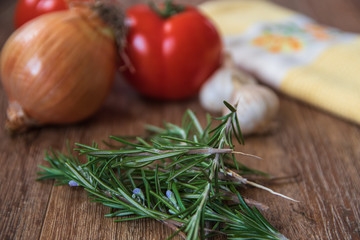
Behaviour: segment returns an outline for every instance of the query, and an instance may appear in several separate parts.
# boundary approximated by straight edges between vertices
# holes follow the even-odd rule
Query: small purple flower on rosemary
[[[133,194],[137,194],[136,195],[141,193],[141,189],[137,188],[136,187],[133,191]]]
[[[174,195],[170,190],[167,190],[166,193],[167,198],[171,199]]]
[[[73,180],[70,180],[68,184],[69,184],[70,187],[75,187],[79,186],[77,182]]]
[[[133,193],[132,198],[137,199],[138,202],[144,203],[145,197],[141,189],[139,188],[135,188],[133,191]]]

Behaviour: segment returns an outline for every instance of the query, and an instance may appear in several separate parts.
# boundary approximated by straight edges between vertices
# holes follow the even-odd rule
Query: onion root
[[[5,129],[6,129],[10,132],[22,132],[26,130],[30,127],[38,125],[37,121],[29,117],[18,102],[10,102],[7,111],[7,119],[5,125]]]

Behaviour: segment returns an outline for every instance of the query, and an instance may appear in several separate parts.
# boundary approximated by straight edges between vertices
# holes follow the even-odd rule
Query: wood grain
[[[201,122],[205,123],[205,111],[200,107],[196,98],[181,102],[155,102],[146,100],[140,97],[119,78],[104,106],[94,117],[82,123],[66,126],[49,126],[14,137],[9,136],[4,129],[5,113],[7,102],[5,92],[0,87],[0,191],[0,239],[164,239],[173,232],[167,227],[153,220],[139,220],[126,223],[116,223],[102,216],[110,210],[98,204],[89,202],[85,192],[64,186],[55,188],[52,181],[36,182],[37,165],[43,164],[44,150],[51,147],[65,152],[67,139],[71,143],[78,142],[89,144],[94,140],[99,142],[111,135],[141,134],[144,123],[159,125],[164,121],[179,123],[182,115],[187,108],[193,109],[200,117]],[[246,138],[246,145],[237,149],[264,157],[263,161],[239,157],[240,161],[278,177],[291,176],[296,177],[263,183],[277,191],[301,201],[296,203],[285,200],[260,190],[250,188],[242,190],[246,196],[264,203],[271,208],[263,213],[271,223],[290,239],[360,239],[360,127],[342,120],[280,94],[281,106],[277,130],[267,136],[254,136]],[[360,4],[354,0],[328,0],[325,7],[323,1],[309,0],[275,0],[273,1],[306,14],[325,24],[360,33]],[[0,44],[2,45],[12,31],[12,15],[15,1],[6,0],[0,2]],[[125,8],[140,1],[127,0],[123,2]],[[199,3],[203,1],[185,1],[181,2]]]

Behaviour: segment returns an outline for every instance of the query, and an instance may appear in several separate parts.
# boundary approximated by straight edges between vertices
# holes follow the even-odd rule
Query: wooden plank
[[[48,209],[41,234],[40,239],[132,239],[163,239],[167,236],[171,235],[172,231],[164,225],[156,221],[146,219],[129,222],[114,223],[112,219],[106,219],[103,215],[109,213],[109,208],[101,206],[100,204],[90,203],[86,193],[79,189],[71,189],[66,186],[54,188],[49,201]],[[110,135],[138,135],[143,133],[144,124],[152,124],[160,126],[163,121],[170,121],[177,124],[181,123],[181,115],[188,107],[204,114],[195,101],[186,101],[179,103],[164,103],[149,101],[144,102],[144,99],[140,98],[133,93],[128,88],[118,81],[112,93],[105,104],[104,108],[90,121],[79,126],[75,126],[69,131],[73,136],[72,138],[73,142],[79,142],[87,144],[91,144],[92,140],[96,140],[101,144],[101,140],[106,139]],[[60,136],[62,144],[66,137],[61,135]]]
[[[89,199],[82,189],[70,189],[66,186],[62,186],[54,189],[51,197],[47,215],[45,219],[45,224],[42,231],[40,239],[46,240],[51,239],[136,239],[158,239],[163,239],[163,236],[171,235],[171,230],[159,222],[148,219],[129,222],[123,222],[115,223],[112,219],[103,217],[103,215],[109,213],[109,208],[103,207],[95,203],[89,203]]]
[[[261,139],[256,138],[248,139],[247,144],[252,149],[260,149],[265,161],[264,163],[252,163],[248,161],[247,164],[271,173],[276,176],[298,176],[290,181],[283,180],[276,184],[266,184],[272,189],[292,197],[301,202],[293,203],[254,189],[246,192],[251,197],[262,202],[266,202],[270,208],[265,214],[266,218],[291,239],[357,239],[358,233],[360,207],[359,203],[360,187],[357,183],[360,179],[357,173],[360,169],[359,152],[354,144],[358,142],[360,138],[359,128],[323,113],[317,111],[308,106],[302,105],[295,105],[287,99],[282,99],[281,115],[279,116],[281,127],[274,135]],[[354,132],[347,142],[342,133]]]
[[[28,134],[12,138],[6,133],[4,128],[5,118],[5,111],[7,104],[6,96],[1,86],[0,89],[0,107],[1,111],[0,120],[0,166],[0,188],[1,192],[0,203],[0,239],[36,239],[39,237],[46,211],[47,206],[51,191],[53,187],[51,182],[45,183],[35,182],[37,169],[37,165],[41,159],[44,148],[48,146],[46,142],[39,138],[37,132],[32,132]],[[1,47],[9,35],[13,30],[12,21],[12,17],[14,9],[14,3],[10,1],[2,1],[0,11],[0,45]]]
[[[187,108],[191,108],[200,115],[201,122],[205,123],[205,111],[200,108],[196,98],[188,101],[163,103],[145,100],[137,95],[134,91],[118,80],[111,94],[102,109],[92,118],[82,123],[66,126],[50,126],[11,138],[4,130],[5,112],[7,102],[4,90],[0,87],[0,134],[0,190],[0,239],[163,239],[173,231],[153,220],[140,220],[127,223],[116,223],[102,216],[110,209],[89,201],[87,194],[83,191],[65,186],[53,187],[53,181],[36,182],[37,165],[43,164],[43,151],[51,146],[62,151],[66,149],[66,140],[88,144],[93,140],[100,141],[110,135],[141,134],[143,125],[147,123],[158,125],[163,121],[179,123],[182,115]],[[293,203],[257,189],[249,188],[243,191],[244,195],[267,204],[271,208],[264,213],[267,219],[286,236],[291,239],[360,239],[360,174],[360,127],[354,125],[281,95],[281,107],[278,119],[279,126],[274,133],[264,136],[246,137],[246,145],[236,149],[264,157],[263,161],[240,157],[239,161],[277,176],[296,176],[298,177],[264,184],[277,191],[299,200],[301,203]],[[276,0],[276,2],[303,12],[325,24],[336,26],[346,30],[359,31],[360,5],[355,0],[328,0],[325,9],[322,1]],[[12,20],[13,1],[8,0],[0,4],[0,42],[1,46],[12,30],[11,24]],[[125,8],[139,1],[123,1]]]
[[[46,141],[37,141],[37,133],[27,135],[12,139],[5,136],[1,136],[0,157],[0,187],[1,191],[0,204],[1,208],[0,213],[1,222],[0,227],[0,239],[34,239],[38,238],[41,229],[52,187],[52,182],[44,183],[36,182],[36,172],[38,171],[37,164],[41,161],[41,157],[44,147],[48,147]],[[1,125],[2,127],[4,122],[2,117]],[[0,132],[4,133],[3,127]]]

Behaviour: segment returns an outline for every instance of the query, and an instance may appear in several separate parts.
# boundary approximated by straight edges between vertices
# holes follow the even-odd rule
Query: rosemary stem
[[[154,150],[153,152],[149,152],[129,153],[124,153],[116,151],[109,151],[103,150],[97,151],[93,151],[85,152],[88,154],[92,156],[105,156],[109,155],[114,156],[118,155],[121,156],[150,156],[158,154],[170,153],[172,152],[179,151],[178,149],[176,150]],[[189,155],[208,154],[219,154],[238,153],[233,151],[233,149],[229,148],[223,148],[225,149],[217,148],[201,148],[197,149],[191,149],[186,151],[185,155]]]
[[[295,202],[299,202],[299,201],[284,195],[274,191],[271,189],[254,182],[248,180],[230,169],[227,169],[226,167],[225,172],[226,170],[226,175],[230,176],[235,179],[241,183],[250,185],[257,188],[267,191],[273,194],[281,197]]]

